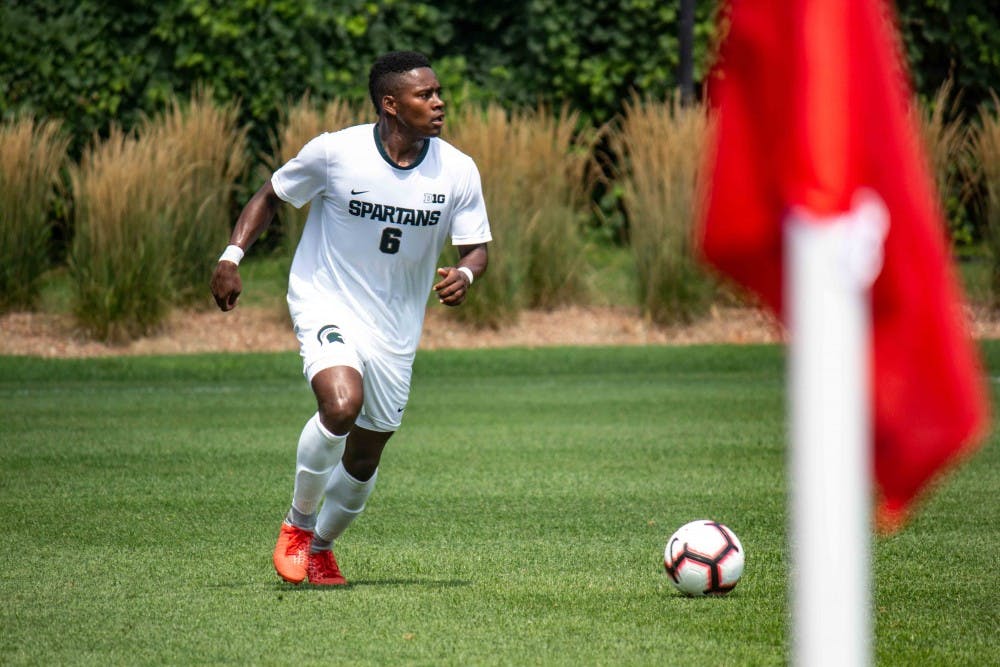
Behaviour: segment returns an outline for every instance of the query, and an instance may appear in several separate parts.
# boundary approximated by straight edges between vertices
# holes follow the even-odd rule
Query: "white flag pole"
[[[888,222],[884,206],[874,193],[863,193],[850,213],[822,220],[800,210],[792,211],[785,222],[785,299],[789,337],[788,382],[790,453],[792,577],[792,640],[793,664],[803,667],[861,667],[872,664],[872,636],[870,576],[872,434],[870,408],[870,287],[881,268],[882,246]]]

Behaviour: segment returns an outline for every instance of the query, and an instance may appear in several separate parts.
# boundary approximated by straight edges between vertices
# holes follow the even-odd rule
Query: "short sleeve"
[[[271,178],[271,183],[278,197],[299,209],[326,189],[328,168],[326,135],[320,135],[306,144],[297,155],[275,171]]]
[[[457,197],[452,224],[452,244],[457,246],[484,243],[492,240],[482,188],[480,175],[476,164],[469,158]]]

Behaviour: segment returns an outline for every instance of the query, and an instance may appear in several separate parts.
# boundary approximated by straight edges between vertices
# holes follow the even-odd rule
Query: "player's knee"
[[[349,459],[346,456],[343,462],[345,469],[351,476],[360,481],[368,481],[376,472],[379,465],[380,456],[376,454],[373,456],[354,457]]]
[[[345,397],[332,397],[318,402],[320,418],[324,427],[333,433],[341,435],[349,432],[353,426],[360,412],[361,406],[361,401]]]

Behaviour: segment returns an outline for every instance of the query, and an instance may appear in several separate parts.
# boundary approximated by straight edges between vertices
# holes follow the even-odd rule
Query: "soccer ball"
[[[745,562],[745,553],[741,542],[732,530],[717,522],[709,520],[697,520],[684,525],[675,532],[667,542],[664,554],[664,564],[666,572],[675,588],[688,596],[719,595],[726,594],[734,588],[742,576]]]

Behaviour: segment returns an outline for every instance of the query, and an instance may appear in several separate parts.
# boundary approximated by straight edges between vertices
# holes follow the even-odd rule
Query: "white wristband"
[[[459,266],[461,267],[457,267],[457,270],[465,275],[468,279],[469,285],[473,284],[474,278],[473,272],[468,267],[464,266]]]
[[[220,257],[218,261],[230,261],[238,266],[244,255],[244,250],[238,246],[233,244],[228,245]]]

